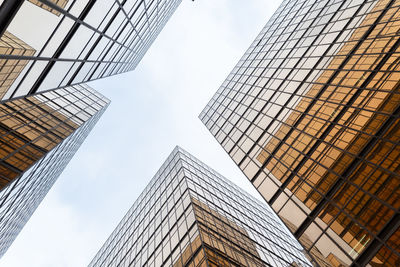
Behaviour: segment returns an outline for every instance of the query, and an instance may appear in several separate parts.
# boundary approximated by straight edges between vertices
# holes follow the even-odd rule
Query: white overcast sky
[[[86,266],[102,245],[175,146],[179,145],[235,183],[254,195],[259,195],[233,162],[199,120],[198,115],[279,5],[280,0],[198,0],[194,1],[184,0],[154,43],[135,71],[96,81],[89,84],[111,99],[112,103],[75,156],[0,262],[0,267],[51,266]]]

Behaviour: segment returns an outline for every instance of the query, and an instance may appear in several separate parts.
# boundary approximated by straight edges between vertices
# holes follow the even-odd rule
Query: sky
[[[184,0],[138,66],[135,71],[92,82],[88,84],[112,100],[111,104],[60,177],[0,262],[0,267],[33,266],[87,266],[94,256],[176,145],[180,146],[256,197],[262,198],[197,117],[279,5],[280,0],[198,0],[194,1]]]

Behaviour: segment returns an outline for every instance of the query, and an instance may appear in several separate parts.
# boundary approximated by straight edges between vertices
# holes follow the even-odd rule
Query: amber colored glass
[[[0,101],[4,95],[27,64],[29,60],[17,59],[0,59]],[[22,40],[18,38],[14,35],[7,31],[1,36],[0,41],[0,54],[18,56],[33,56],[36,51]]]
[[[356,155],[365,147],[400,104],[400,82],[393,82],[400,79],[400,64],[392,64],[398,60],[398,54],[393,54],[370,81],[363,86],[364,90],[355,100],[350,108],[343,105],[355,93],[358,86],[365,81],[372,70],[382,57],[378,53],[388,52],[396,39],[390,37],[392,33],[400,31],[400,24],[386,22],[375,29],[353,54],[343,68],[332,80],[331,84],[335,85],[332,89],[324,91],[303,119],[299,122],[299,115],[308,105],[308,100],[301,101],[285,123],[275,134],[276,139],[266,145],[265,151],[273,151],[279,144],[277,140],[288,138],[284,145],[276,152],[275,157],[266,167],[277,178],[284,183],[291,171],[305,156],[301,151],[307,152],[317,141],[325,130],[333,121],[338,113],[344,112],[341,118],[306,162],[296,175],[297,179],[291,181],[287,187],[312,210],[323,196],[339,178],[340,174],[354,161]],[[369,160],[360,164],[346,179],[365,190],[360,190],[348,183],[343,185],[320,215],[321,219],[328,224],[332,223],[331,228],[349,244],[357,253],[361,253],[371,237],[361,226],[375,234],[384,226],[395,212],[374,198],[378,198],[398,209],[400,205],[400,197],[397,189],[398,181],[390,172],[399,173],[398,166],[400,150],[394,147],[400,136],[399,118],[383,136],[382,140],[364,157]],[[333,69],[344,62],[343,56],[353,49],[372,21],[370,17],[378,15],[375,13],[367,15],[364,21],[334,58],[327,69]],[[308,92],[306,97],[315,98],[321,86],[317,85]],[[393,16],[400,17],[400,10],[383,15],[382,21],[387,21]],[[315,81],[318,85],[322,83],[334,73],[324,74]],[[296,121],[298,124],[295,131],[287,138],[286,134]],[[381,1],[371,12],[382,12],[382,4],[386,1]],[[334,205],[344,209],[342,213],[335,212]],[[267,152],[262,152],[258,157],[261,162]],[[356,218],[357,222],[351,219]]]
[[[397,230],[395,219],[399,217],[400,195],[398,187],[400,179],[400,90],[400,16],[399,1],[382,0],[368,1],[284,1],[246,52],[199,116],[202,121],[248,178],[287,225],[317,262],[323,257],[334,266],[380,262],[384,266],[392,266],[389,259],[382,255],[396,254],[400,240],[390,242],[383,240],[382,236]],[[382,247],[382,253],[375,254],[374,246]]]

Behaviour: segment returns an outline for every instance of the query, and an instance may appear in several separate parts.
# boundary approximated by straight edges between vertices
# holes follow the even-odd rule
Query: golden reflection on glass
[[[84,121],[75,116],[79,113],[83,113],[81,109],[74,108],[74,104],[68,102],[71,98],[65,90],[63,96],[51,92],[12,100],[0,104],[0,189],[4,188],[8,184],[15,179],[75,131]]]
[[[400,9],[393,8],[383,16],[379,25],[373,29],[366,40],[359,40],[374,22],[379,14],[383,12],[388,1],[379,1],[374,8],[339,51],[322,74],[267,144],[257,158],[262,165],[276,148],[278,149],[265,168],[283,183],[292,176],[287,188],[312,211],[340,176],[357,158],[357,154],[361,152],[387,121],[391,120],[392,113],[400,106],[400,77],[399,48],[392,54],[387,54],[399,37],[393,34],[400,32],[400,22],[389,21],[394,17],[400,17]],[[380,137],[376,145],[362,158],[362,162],[346,176],[347,182],[343,184],[319,216],[335,233],[351,247],[347,252],[353,257],[358,256],[373,238],[369,233],[377,234],[394,214],[394,209],[400,208],[400,197],[398,189],[399,165],[399,153],[400,127],[399,118],[396,118],[388,131]],[[306,153],[321,139],[322,140],[310,157],[306,159]],[[306,115],[301,117],[310,105],[310,99],[318,98]],[[305,161],[296,174],[291,172],[301,161]],[[331,124],[335,125],[326,136],[321,136]],[[381,62],[385,62],[375,74],[374,70]],[[329,79],[330,82],[325,91],[320,91]],[[377,254],[376,259],[385,260],[380,256],[386,253]],[[332,255],[332,264],[339,261]],[[296,128],[289,134],[296,122]],[[285,138],[284,144],[277,148]],[[384,61],[384,55],[390,56]],[[339,70],[340,65],[344,66]]]
[[[255,242],[250,237],[246,230],[233,221],[228,219],[214,210],[209,208],[206,204],[192,197],[192,202],[194,205],[195,216],[199,223],[200,233],[202,239],[205,245],[208,249],[206,251],[207,257],[211,266],[229,266],[233,265],[248,266],[264,266],[263,262],[259,260],[260,256],[257,250]]]
[[[0,59],[0,101],[7,91],[24,68],[27,64],[29,60],[17,59]],[[23,56],[33,56],[36,51],[31,47],[23,41],[14,35],[7,31],[1,36],[0,41],[0,54],[4,55]]]

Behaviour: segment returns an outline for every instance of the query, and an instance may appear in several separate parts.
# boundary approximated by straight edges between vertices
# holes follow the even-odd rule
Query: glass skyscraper
[[[104,0],[100,1],[90,0],[4,0],[0,8],[0,75],[10,76],[0,88],[0,98],[4,100],[41,91],[68,86],[101,78],[129,71],[135,68],[182,0],[163,0],[159,1],[147,0]]]
[[[28,97],[14,99],[0,105],[0,190],[0,257],[4,254],[68,163],[109,104],[110,101],[86,85],[76,85],[33,95]]]
[[[0,245],[0,257],[4,254],[86,137],[108,105],[110,101],[89,87],[85,82],[129,71],[134,69],[182,0],[28,0],[0,0]]]
[[[301,245],[296,241],[285,226],[269,207],[242,190],[212,169],[179,147],[176,147],[113,232],[89,265],[94,266],[208,266],[312,266],[303,253]]]
[[[400,189],[400,91],[400,2],[381,0],[368,1],[348,0],[285,0],[271,18],[200,115],[202,121],[269,204],[283,220],[309,252],[317,248],[332,266],[400,266],[399,246],[400,242]]]

